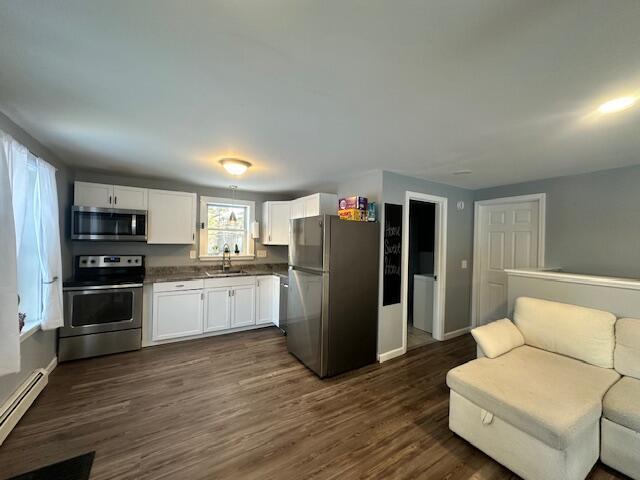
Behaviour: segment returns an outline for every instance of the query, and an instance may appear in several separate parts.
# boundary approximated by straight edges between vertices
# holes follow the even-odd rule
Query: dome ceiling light
[[[231,174],[237,176],[243,175],[251,165],[249,162],[235,158],[223,158],[218,162]]]

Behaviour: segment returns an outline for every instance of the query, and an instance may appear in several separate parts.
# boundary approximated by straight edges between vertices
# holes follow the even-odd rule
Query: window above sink
[[[254,259],[254,240],[251,235],[250,227],[255,218],[255,204],[251,201],[214,197],[202,197],[200,201],[200,260],[222,260],[224,244],[229,246],[231,260],[247,260]]]

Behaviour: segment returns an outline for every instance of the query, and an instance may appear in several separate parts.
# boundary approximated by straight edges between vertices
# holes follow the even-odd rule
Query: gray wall
[[[406,192],[411,191],[445,197],[448,199],[446,296],[445,317],[445,334],[470,326],[471,266],[473,242],[473,202],[474,196],[472,191],[388,172],[383,172],[383,185],[382,202],[400,204],[404,205]],[[379,328],[379,352],[388,352],[402,347],[402,303],[383,307]],[[460,211],[455,206],[461,200],[465,202],[465,208]],[[468,260],[469,269],[461,269],[461,260]]]
[[[70,273],[71,257],[71,247],[66,234],[69,230],[69,206],[71,202],[71,191],[72,183],[70,171],[59,159],[2,113],[0,113],[0,129],[10,135],[25,146],[33,153],[51,164],[58,169],[56,176],[58,190],[61,230],[63,274],[67,277]],[[0,377],[0,405],[4,402],[26,379],[35,369],[46,367],[56,354],[56,331],[38,331],[21,343],[21,371],[15,374]]]
[[[72,255],[112,253],[116,254],[145,254],[147,266],[163,266],[190,265],[204,263],[197,259],[189,259],[189,251],[198,247],[191,245],[149,245],[139,242],[97,242],[76,241],[72,243]],[[204,196],[231,197],[230,189],[224,189],[176,183],[175,181],[116,175],[100,172],[77,170],[75,174],[75,180],[82,181],[168,190],[194,192]],[[257,221],[261,222],[262,216],[262,202],[269,200],[287,200],[291,197],[281,195],[239,191],[236,192],[236,199],[254,201],[256,206],[255,217]],[[286,263],[288,249],[284,246],[264,246],[256,240],[256,249],[267,250],[267,257],[238,263]]]
[[[339,198],[351,196],[363,196],[367,197],[369,201],[377,202],[378,208],[378,221],[380,221],[381,215],[381,211],[383,180],[383,170],[375,170],[361,175],[348,178],[336,186],[333,190],[337,192]],[[384,353],[388,350],[384,350],[386,343],[385,339],[388,334],[381,327],[385,324],[383,320],[382,291],[382,280],[383,276],[382,267],[380,267],[379,276],[378,317],[378,339],[377,354]],[[380,248],[379,265],[383,265],[383,252]],[[383,244],[384,233],[381,227],[380,232],[380,245]],[[326,192],[333,189],[325,189]]]
[[[640,318],[640,291],[622,287],[598,285],[589,285],[564,281],[560,281],[550,278],[536,278],[508,275],[508,318],[513,318],[513,311],[516,299],[522,296],[539,298],[564,303],[568,303],[601,310],[613,313],[618,318],[628,317],[633,318]]]
[[[546,215],[546,266],[559,267],[569,272],[640,278],[640,165],[580,175],[555,178],[475,191],[475,200],[480,200],[535,193],[547,193]]]
[[[332,190],[336,191],[339,198],[354,196],[362,196],[366,197],[371,201],[379,203],[382,193],[382,177],[383,173],[380,169],[375,171],[367,172],[361,175],[350,178],[337,185],[337,187]]]

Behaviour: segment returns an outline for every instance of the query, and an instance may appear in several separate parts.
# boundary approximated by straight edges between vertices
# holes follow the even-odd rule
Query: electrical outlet
[[[196,259],[196,250],[190,250],[189,255],[190,259]]]
[[[267,256],[267,251],[265,250],[257,250],[256,253],[258,258],[266,258]]]
[[[462,260],[461,263],[461,267],[462,269],[466,269],[468,268],[468,264],[467,260]]]

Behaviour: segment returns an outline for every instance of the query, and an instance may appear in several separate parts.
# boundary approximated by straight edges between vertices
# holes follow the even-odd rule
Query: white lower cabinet
[[[260,325],[277,323],[277,302],[279,298],[278,278],[270,275],[253,277],[235,277],[155,283],[153,289],[151,338],[152,342],[204,335]]]
[[[255,281],[250,285],[244,285],[234,286],[231,293],[231,325],[233,328],[246,326],[255,325],[255,304],[256,290]]]
[[[153,299],[153,330],[152,339],[155,341],[203,334],[203,297],[202,290],[177,290],[175,291],[168,291],[154,292]]]
[[[205,305],[205,321],[204,332],[210,332],[225,330],[231,328],[231,317],[230,313],[231,303],[231,290],[227,287],[219,287],[215,288],[209,288],[204,291]]]
[[[256,286],[256,324],[260,324],[275,323],[273,319],[274,301],[274,277],[268,276],[257,277]]]

